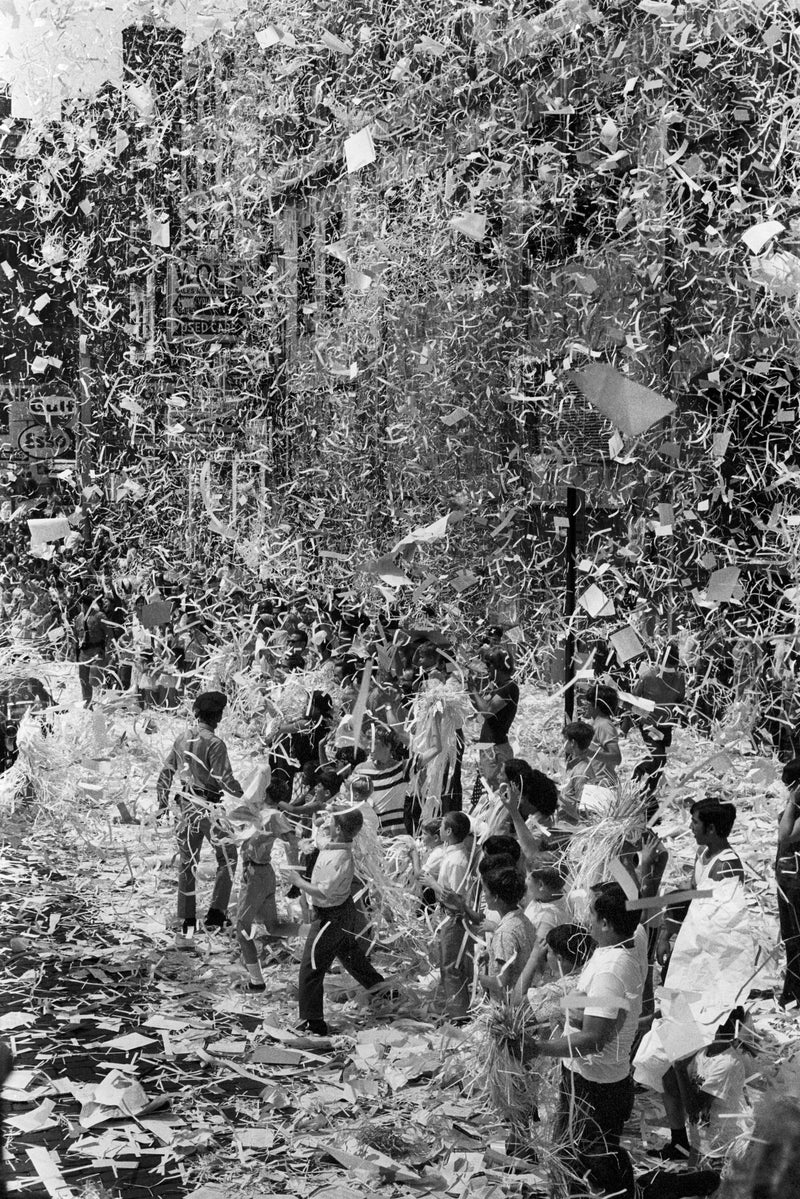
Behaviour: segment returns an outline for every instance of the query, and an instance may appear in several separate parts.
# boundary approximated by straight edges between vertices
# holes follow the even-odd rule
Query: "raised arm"
[[[540,851],[540,840],[528,828],[521,815],[520,808],[520,789],[508,783],[507,788],[501,789],[498,793],[499,798],[511,817],[515,833],[522,849],[523,855],[529,862],[534,860]]]

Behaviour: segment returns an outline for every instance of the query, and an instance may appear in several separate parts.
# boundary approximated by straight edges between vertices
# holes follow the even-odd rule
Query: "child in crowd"
[[[445,850],[441,840],[441,818],[437,818],[426,821],[421,827],[419,852],[422,874],[435,878]],[[434,888],[420,880],[422,909],[430,912],[435,907],[436,899]]]
[[[302,867],[304,876],[309,879],[318,854],[316,840],[317,834],[315,818],[326,809],[333,798],[339,791],[341,783],[340,776],[332,768],[316,768],[306,776],[306,793],[288,803],[280,803],[279,808],[291,820],[299,822],[293,826],[303,838],[304,844],[299,846],[299,863]],[[300,895],[303,918],[308,919],[308,905],[303,895]],[[290,897],[296,897],[298,893],[293,887],[289,893]]]
[[[259,811],[245,806],[235,809],[231,816],[231,820],[244,819],[254,830],[240,847],[242,870],[236,925],[237,939],[243,963],[248,973],[247,990],[254,992],[264,992],[266,988],[259,958],[258,937],[285,938],[296,934],[298,926],[279,922],[276,903],[276,879],[271,857],[275,840],[279,838],[289,844],[293,844],[294,838],[288,819],[278,810],[276,795],[267,787],[264,798],[264,807]]]
[[[428,873],[432,873],[434,869],[441,860],[445,851],[441,838],[441,830],[442,822],[441,818],[434,818],[423,823],[420,832],[420,859],[422,868]]]
[[[558,870],[550,865],[532,868],[527,874],[527,903],[525,907],[525,915],[532,925],[536,934],[537,947],[542,967],[546,964],[546,936],[550,930],[560,925],[568,925],[571,921],[571,915],[567,901],[564,895],[564,882]]]
[[[613,720],[618,708],[618,694],[615,688],[602,684],[593,684],[583,696],[583,709],[593,728],[593,738],[589,748],[589,759],[596,778],[596,784],[601,787],[616,788],[618,784],[617,769],[622,761],[617,730]]]
[[[502,834],[492,834],[481,843],[481,860],[486,861],[501,858],[509,858],[524,881],[524,863],[522,859],[522,848],[515,837]]]
[[[444,852],[438,866],[434,884],[439,899],[442,919],[437,933],[444,1015],[455,1023],[467,1023],[474,963],[474,937],[469,926],[465,893],[470,881],[472,862],[471,843],[472,828],[469,817],[461,812],[450,812],[442,819],[441,836]]]
[[[479,980],[484,989],[492,998],[503,999],[513,992],[536,944],[536,935],[533,927],[520,908],[525,892],[525,885],[514,866],[490,858],[481,863],[480,871],[486,907],[499,915],[499,922],[490,936],[488,973],[479,975]]]
[[[745,1019],[744,1009],[737,1006],[717,1029],[713,1042],[693,1057],[674,1063],[664,1077],[664,1106],[670,1126],[671,1142],[653,1155],[663,1160],[685,1160],[697,1153],[711,1160],[724,1157],[734,1140],[749,1129],[751,1113],[745,1090],[747,1070],[744,1054],[753,1052],[742,1029]],[[687,1122],[697,1129],[690,1145]]]
[[[572,721],[565,726],[563,752],[567,770],[567,777],[564,785],[561,789],[561,806],[563,815],[569,820],[575,821],[579,820],[581,795],[586,784],[596,785],[597,779],[590,752],[590,746],[594,737],[593,726],[584,721]]]
[[[573,990],[579,974],[595,947],[594,941],[580,925],[565,923],[549,929],[544,939],[547,956],[547,969],[551,980],[535,987],[530,986],[533,958],[522,973],[517,984],[517,997],[521,999],[526,996],[533,1012],[541,1023],[548,1026],[552,1032],[560,1028],[563,1023],[563,1008],[560,1001]]]
[[[324,978],[336,958],[356,980],[373,993],[383,988],[385,980],[370,963],[360,942],[360,922],[352,897],[354,874],[352,843],[363,826],[363,815],[358,809],[336,813],[332,818],[331,839],[320,852],[309,882],[295,871],[286,871],[286,877],[308,895],[313,904],[311,924],[304,949],[299,978],[299,1030],[325,1036],[329,1033],[323,1010]]]
[[[372,781],[369,776],[356,776],[348,779],[348,785],[352,806],[358,806],[364,804],[369,804],[374,789]]]

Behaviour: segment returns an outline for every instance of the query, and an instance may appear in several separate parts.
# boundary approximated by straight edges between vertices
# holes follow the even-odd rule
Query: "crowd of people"
[[[551,1058],[559,1062],[556,1147],[569,1193],[658,1199],[714,1193],[731,1144],[749,1125],[745,1056],[751,1051],[744,984],[694,1020],[688,1041],[668,1035],[672,1019],[657,989],[678,986],[697,946],[697,927],[740,921],[745,885],[742,862],[729,840],[737,810],[717,795],[698,800],[686,815],[698,849],[692,885],[676,898],[660,893],[669,855],[658,837],[660,797],[674,729],[683,716],[687,685],[676,645],[666,641],[636,671],[607,669],[577,687],[577,715],[563,727],[561,775],[553,779],[514,752],[514,727],[521,701],[513,646],[503,628],[486,623],[469,644],[456,644],[439,629],[372,617],[343,595],[277,597],[270,585],[248,590],[228,563],[212,574],[138,571],[131,557],[111,570],[65,570],[45,561],[37,575],[24,574],[9,554],[0,572],[0,594],[8,640],[75,662],[85,705],[115,689],[143,708],[191,706],[194,720],[176,739],[162,766],[156,786],[159,821],[175,821],[179,860],[176,947],[191,953],[198,935],[197,864],[208,841],[218,867],[202,924],[214,936],[231,929],[241,954],[243,988],[253,996],[268,993],[271,966],[289,938],[306,935],[298,979],[298,1034],[328,1037],[324,979],[337,959],[385,1014],[403,1008],[404,979],[383,976],[373,962],[389,898],[358,846],[367,835],[379,846],[387,877],[400,881],[432,936],[441,1022],[469,1027],[489,1001],[534,1012],[536,1032],[526,1040],[518,1068],[543,1071]],[[800,1004],[800,760],[784,766],[787,803],[778,831],[778,904],[787,969],[780,1005]],[[622,776],[639,806],[638,828],[583,895],[572,886],[566,864],[571,841],[618,810]],[[636,1178],[622,1139],[637,1083],[660,1094],[671,1140],[656,1151],[653,1168]],[[220,727],[230,695],[244,677],[256,698],[247,715],[253,757],[250,778],[236,776]],[[534,1112],[511,1123],[506,1147],[515,1160],[535,1155]],[[21,709],[49,704],[45,694],[5,699],[7,766]],[[237,672],[208,671],[235,628]],[[641,747],[632,770],[624,761],[625,738],[638,731]],[[229,911],[239,871],[237,907]]]
[[[177,738],[158,779],[159,811],[176,815],[180,858],[176,945],[191,951],[197,933],[196,868],[204,839],[213,845],[218,867],[204,926],[235,929],[248,992],[267,993],[275,946],[300,932],[297,921],[279,919],[279,909],[295,897],[306,929],[298,983],[298,1033],[321,1037],[331,1034],[323,1005],[325,976],[336,959],[386,1012],[403,1003],[403,979],[382,977],[371,959],[380,946],[381,884],[366,873],[356,850],[363,832],[371,828],[433,931],[440,1019],[450,1025],[470,1025],[486,999],[542,1011],[542,997],[556,984],[567,1019],[543,1019],[527,1042],[520,1069],[541,1069],[551,1057],[561,1062],[557,1142],[570,1193],[657,1198],[714,1193],[729,1146],[749,1128],[745,1057],[752,1049],[746,1010],[747,982],[690,1025],[684,1045],[667,1035],[670,1018],[653,996],[661,982],[668,989],[692,961],[698,925],[743,921],[745,888],[742,861],[728,842],[737,809],[716,795],[695,802],[686,816],[698,850],[691,887],[674,897],[659,894],[669,855],[657,836],[662,777],[685,690],[679,662],[671,645],[631,683],[624,702],[609,676],[581,683],[578,718],[563,727],[563,776],[553,779],[515,755],[512,740],[520,699],[512,649],[500,628],[488,628],[464,654],[435,631],[380,630],[380,640],[359,625],[348,638],[332,621],[307,625],[298,611],[260,623],[253,646],[251,669],[263,679],[266,725],[258,771],[248,785],[236,778],[219,727],[228,697],[220,690],[204,691],[194,698],[195,725]],[[631,773],[642,816],[638,832],[583,896],[570,890],[564,851],[579,832],[613,816],[620,791],[621,743],[638,726],[644,755]],[[800,1001],[800,888],[794,850],[800,846],[800,763],[794,759],[783,768],[790,799],[780,825],[778,878],[787,967],[780,1005],[792,1007]],[[652,1155],[662,1163],[637,1178],[620,1138],[632,1111],[635,1082],[660,1093],[671,1139]],[[509,1129],[508,1152],[523,1158],[533,1152],[531,1125]],[[466,787],[464,750],[475,739],[474,785]],[[238,861],[242,869],[237,912],[227,912]],[[303,707],[298,709],[291,679],[302,680]],[[283,842],[282,869],[272,865],[276,840]],[[224,795],[242,802],[223,815]],[[294,711],[280,708],[289,693]]]

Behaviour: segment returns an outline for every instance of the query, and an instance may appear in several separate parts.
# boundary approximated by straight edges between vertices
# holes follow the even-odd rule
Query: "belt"
[[[345,906],[352,901],[352,897],[348,896],[341,904],[332,906],[322,907],[316,904],[313,905],[314,911],[319,914],[320,918],[324,918],[328,915],[339,911]]]
[[[220,803],[222,797],[221,793],[213,793],[200,788],[189,789],[184,785],[181,794],[189,800],[199,800],[214,804]]]

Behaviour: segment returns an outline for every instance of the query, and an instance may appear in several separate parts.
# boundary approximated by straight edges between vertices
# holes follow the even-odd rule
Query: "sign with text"
[[[77,416],[77,401],[74,396],[65,394],[48,394],[32,393],[28,401],[28,407],[32,416],[42,416],[49,420],[56,418],[63,420],[69,420]]]
[[[14,392],[6,388],[7,434],[0,433],[0,440],[6,440],[13,459],[21,463],[39,463],[73,465],[76,457],[77,401],[66,390],[49,393],[32,391],[18,384]]]
[[[210,250],[174,266],[170,274],[168,300],[170,337],[174,339],[190,337],[206,340],[234,341],[241,330],[241,320],[237,311],[241,298],[241,271],[239,267],[222,261],[221,257]]]
[[[16,432],[16,449],[28,458],[41,461],[52,459],[65,459],[74,457],[75,441],[72,430],[63,426],[36,424],[27,424]]]

